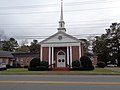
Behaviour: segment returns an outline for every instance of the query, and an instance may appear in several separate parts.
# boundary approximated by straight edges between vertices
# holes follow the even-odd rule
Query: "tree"
[[[28,44],[28,43],[27,39],[23,40],[22,40],[18,49],[17,48],[17,52],[30,52],[29,47],[27,44]]]
[[[31,44],[29,48],[30,50],[30,52],[35,53],[39,53],[40,51],[40,46],[37,40],[33,40],[33,42],[31,42]]]
[[[109,60],[111,63],[112,64],[117,64],[118,61],[118,66],[120,66],[120,23],[112,23],[112,25],[110,25],[110,28],[106,29],[106,34],[101,35],[100,37],[96,37],[96,40],[94,41],[93,48],[94,54],[95,52],[98,57],[98,61],[102,61],[105,62],[106,65]]]
[[[110,25],[110,28],[106,29],[107,34],[107,38],[109,41],[108,45],[107,43],[108,49],[111,51],[109,53],[112,59],[111,61],[113,65],[114,64],[115,64],[117,59],[118,62],[118,66],[120,66],[120,23],[112,23],[112,25]]]
[[[2,41],[2,50],[9,51],[16,51],[16,50],[18,47],[19,46],[17,42],[14,38],[9,38],[11,39]]]
[[[26,46],[29,42],[28,43],[27,39],[23,40],[22,40],[20,44],[22,46]]]
[[[99,37],[97,35],[96,39],[93,44],[93,51],[97,56],[98,61],[101,61],[105,63],[106,65],[109,60],[109,51],[106,45],[107,45],[106,35],[104,34]]]
[[[29,47],[28,45],[22,45],[24,46],[20,46],[17,51],[20,52],[30,52]]]

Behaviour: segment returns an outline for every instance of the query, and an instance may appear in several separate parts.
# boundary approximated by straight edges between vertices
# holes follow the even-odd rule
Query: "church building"
[[[72,36],[66,33],[65,23],[63,19],[63,0],[61,0],[61,12],[59,24],[58,32],[51,36],[40,42],[40,57],[41,61],[43,60],[48,62],[52,69],[53,68],[72,68],[72,62],[76,60],[79,60],[83,53],[82,46],[82,41],[81,41],[75,37]]]

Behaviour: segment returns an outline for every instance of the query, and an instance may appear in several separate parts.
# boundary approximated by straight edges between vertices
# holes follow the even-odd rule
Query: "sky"
[[[1,39],[5,39],[7,37],[13,37],[17,39],[22,40],[36,39],[40,41],[46,38],[47,37],[52,35],[57,32],[57,28],[59,27],[58,21],[59,23],[60,17],[60,4],[61,0],[0,0],[0,37]],[[64,2],[64,16],[65,26],[67,31],[65,32],[67,33],[74,36],[78,38],[83,38],[87,37],[89,38],[91,34],[91,36],[104,34],[106,32],[105,29],[109,28],[111,24],[112,23],[116,22],[120,23],[120,0],[63,0]]]

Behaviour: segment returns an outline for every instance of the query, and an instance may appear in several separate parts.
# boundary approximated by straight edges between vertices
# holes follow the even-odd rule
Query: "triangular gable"
[[[60,31],[51,36],[40,42],[40,44],[44,44],[55,43],[79,43],[80,41],[80,40],[70,35],[65,33],[65,32]]]

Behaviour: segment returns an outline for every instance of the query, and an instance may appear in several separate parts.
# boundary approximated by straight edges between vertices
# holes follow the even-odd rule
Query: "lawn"
[[[16,68],[14,69],[8,69],[5,71],[0,71],[0,75],[120,75],[120,72],[110,70],[102,68],[96,68],[95,70],[91,71],[28,71],[27,69],[21,68]]]

